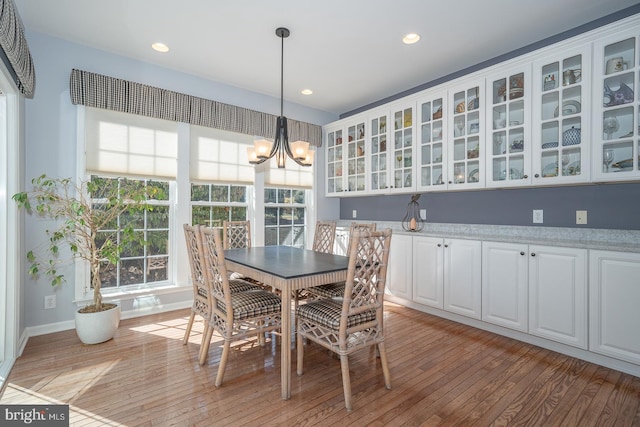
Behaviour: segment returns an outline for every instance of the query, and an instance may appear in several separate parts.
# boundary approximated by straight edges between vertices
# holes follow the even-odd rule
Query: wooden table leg
[[[291,287],[289,283],[286,283],[282,290],[282,315],[281,354],[281,382],[282,400],[288,400],[291,395]]]

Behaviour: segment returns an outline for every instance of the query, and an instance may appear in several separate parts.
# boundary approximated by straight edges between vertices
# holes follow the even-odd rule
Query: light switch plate
[[[543,210],[533,210],[533,223],[543,223]]]
[[[426,209],[420,209],[420,217],[422,220],[426,220]]]
[[[352,213],[352,218],[355,218],[353,219],[357,218],[357,210],[353,210]]]

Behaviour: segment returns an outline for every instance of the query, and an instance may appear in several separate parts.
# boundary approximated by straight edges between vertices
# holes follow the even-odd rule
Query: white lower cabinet
[[[590,285],[590,344],[589,349],[594,352],[613,357],[640,365],[640,253],[635,253],[595,250],[591,250],[589,255]]]
[[[412,236],[397,234],[392,235],[388,262],[387,275],[386,291],[392,295],[409,300],[412,300],[412,284],[413,278],[412,269],[413,263]]]
[[[477,241],[460,239],[444,239],[444,309],[448,311],[477,319],[481,319],[481,259],[482,255],[481,242]]]
[[[482,320],[490,323],[524,332],[528,331],[527,303],[528,299],[528,268],[529,262],[528,245],[522,244],[485,241],[482,244]]]
[[[413,252],[414,256],[413,265],[413,300],[422,304],[440,309],[444,309],[444,264],[443,260],[444,250],[444,239],[440,238],[417,236],[413,238]]]
[[[587,250],[561,247],[529,245],[529,333],[538,336],[587,350]]]
[[[413,240],[413,301],[426,305],[477,319],[481,318],[481,242],[472,240],[439,238],[416,236]]]

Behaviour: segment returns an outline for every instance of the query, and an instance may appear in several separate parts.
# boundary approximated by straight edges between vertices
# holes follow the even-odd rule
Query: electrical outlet
[[[420,209],[420,217],[422,220],[426,220],[426,209]]]
[[[577,210],[576,213],[576,224],[587,224],[587,211],[585,210]]]
[[[543,223],[543,210],[533,210],[533,223]]]
[[[49,295],[44,297],[44,308],[47,309],[52,309],[56,308],[56,295]]]
[[[352,217],[353,219],[357,218],[357,210],[353,210],[352,213]]]

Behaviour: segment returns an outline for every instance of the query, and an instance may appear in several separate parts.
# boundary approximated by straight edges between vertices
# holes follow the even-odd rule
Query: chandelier
[[[287,155],[297,163],[302,166],[311,166],[313,161],[314,152],[309,149],[309,143],[304,141],[295,141],[289,145],[288,134],[287,119],[283,114],[283,61],[284,39],[290,35],[290,31],[286,28],[280,27],[275,32],[277,36],[281,38],[281,111],[276,123],[276,132],[274,142],[264,139],[256,140],[253,147],[247,147],[249,163],[254,164],[260,164],[275,156],[278,168],[284,168]]]

